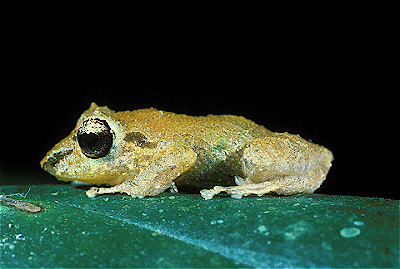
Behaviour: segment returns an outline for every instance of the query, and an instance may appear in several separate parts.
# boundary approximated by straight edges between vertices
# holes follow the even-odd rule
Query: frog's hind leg
[[[309,193],[315,191],[321,184],[326,177],[333,159],[332,153],[324,147],[313,144],[303,139],[300,136],[283,133],[264,138],[256,139],[247,146],[243,153],[242,160],[242,169],[246,178],[242,179],[236,176],[236,182],[238,186],[227,186],[229,187],[217,186],[208,190],[202,190],[201,195],[206,199],[210,199],[215,195],[222,192],[226,192],[234,198],[240,198],[252,194],[260,196],[272,192],[284,195],[289,195],[299,193]]]
[[[278,185],[274,184],[271,184],[271,182],[255,183],[245,183],[240,185],[245,179],[239,177],[235,177],[235,181],[239,186],[226,186],[228,187],[221,186],[216,186],[211,189],[204,189],[200,191],[203,198],[207,200],[212,198],[219,193],[224,192],[231,195],[231,197],[239,199],[243,197],[251,194],[255,194],[259,196],[272,192],[278,189]]]
[[[300,193],[311,193],[321,185],[322,181],[314,182],[310,182],[310,178],[312,174],[319,173],[317,168],[310,174],[304,175],[286,176],[288,177],[278,178],[260,183],[244,183],[243,185],[235,186],[216,186],[211,189],[204,189],[200,191],[203,198],[208,200],[212,198],[216,195],[222,192],[229,194],[233,198],[241,199],[244,196],[252,195],[252,194],[260,196],[270,193],[274,193],[282,195],[290,195]],[[239,181],[237,176],[236,182],[244,180],[239,178]]]

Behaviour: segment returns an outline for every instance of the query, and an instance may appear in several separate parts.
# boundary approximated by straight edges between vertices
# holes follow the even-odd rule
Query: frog
[[[107,194],[126,194],[136,198],[155,196],[167,190],[186,193],[200,193],[203,198],[208,200],[217,195],[238,198],[246,196],[259,196],[270,194],[285,196],[302,193],[311,193],[318,189],[327,176],[333,160],[333,153],[326,148],[294,134],[274,132],[242,116],[228,115],[220,115],[192,116],[148,108],[117,112],[105,106],[99,106],[93,102],[88,109],[81,114],[72,132],[53,147],[40,162],[41,167],[60,181],[77,181],[93,185],[85,193],[90,198]]]

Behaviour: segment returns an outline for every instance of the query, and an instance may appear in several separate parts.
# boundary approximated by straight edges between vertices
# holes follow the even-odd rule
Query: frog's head
[[[67,181],[79,180],[86,183],[115,185],[120,183],[127,178],[120,176],[129,173],[135,173],[134,168],[129,164],[132,152],[126,150],[124,125],[115,118],[115,112],[106,107],[99,107],[93,102],[89,109],[84,112],[80,117],[75,128],[69,135],[54,146],[40,162],[42,168],[49,173],[55,176],[58,180]]]

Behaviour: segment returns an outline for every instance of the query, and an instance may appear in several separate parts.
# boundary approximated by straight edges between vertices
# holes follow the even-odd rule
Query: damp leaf
[[[199,194],[189,194],[166,193],[153,197],[137,199],[124,195],[107,195],[89,199],[84,190],[65,185],[38,185],[34,186],[2,186],[0,194],[5,195],[30,192],[24,197],[13,197],[13,199],[39,206],[44,210],[34,214],[21,210],[5,203],[0,203],[1,215],[1,267],[399,267],[399,201],[375,198],[333,196],[313,194],[305,194],[286,197],[265,196],[236,199],[220,197],[205,201]]]

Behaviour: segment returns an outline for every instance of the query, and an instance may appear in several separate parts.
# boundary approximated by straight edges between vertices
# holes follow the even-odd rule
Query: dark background
[[[7,83],[2,100],[2,152],[0,162],[2,184],[25,184],[27,177],[20,177],[24,173],[35,175],[31,184],[48,182],[55,183],[55,179],[40,169],[39,161],[52,146],[72,130],[78,117],[94,101],[99,105],[105,105],[117,111],[151,107],[190,115],[227,114],[242,115],[274,131],[294,133],[328,148],[333,152],[335,159],[327,179],[317,193],[393,198],[397,197],[390,178],[381,173],[384,168],[378,163],[385,157],[378,153],[381,143],[383,125],[376,114],[380,107],[378,85],[384,39],[375,25],[350,21],[343,24],[336,22],[290,22],[276,21],[247,23],[229,21],[222,23],[133,23],[116,26],[93,24],[80,25],[36,24],[26,24],[10,31],[3,54],[7,64],[5,74]]]

